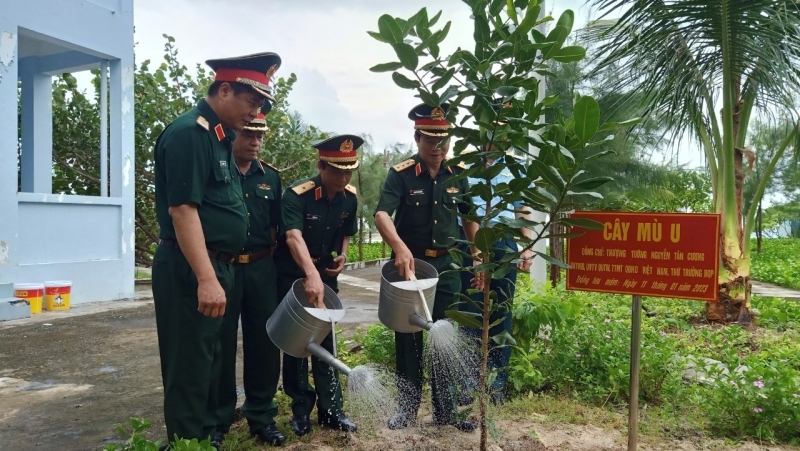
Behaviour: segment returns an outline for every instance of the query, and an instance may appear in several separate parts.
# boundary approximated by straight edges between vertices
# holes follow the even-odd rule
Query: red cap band
[[[237,79],[245,79],[269,86],[269,77],[267,77],[266,73],[261,73],[256,71],[243,69],[223,68],[219,68],[215,74],[215,81],[226,82],[237,82]]]

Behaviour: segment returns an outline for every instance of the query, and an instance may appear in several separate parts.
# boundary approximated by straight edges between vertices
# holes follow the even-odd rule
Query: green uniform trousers
[[[283,385],[285,393],[292,398],[291,408],[294,415],[310,415],[316,401],[319,415],[335,415],[342,412],[343,408],[342,388],[339,382],[338,371],[314,356],[310,356],[314,382],[314,387],[309,383],[308,372],[308,358],[297,358],[284,353],[283,360]],[[298,277],[278,275],[278,289],[282,299],[291,288],[292,284]],[[338,283],[336,278],[327,277],[320,269],[321,281],[338,293]],[[328,334],[320,345],[329,352],[333,354],[333,347],[332,334]]]
[[[423,331],[413,333],[405,333],[395,332],[396,364],[398,374],[403,377],[398,380],[398,387],[401,393],[407,393],[404,397],[404,404],[401,408],[415,414],[419,407],[421,399],[423,376]],[[456,300],[456,293],[461,292],[461,281],[458,273],[450,273],[440,276],[436,289],[434,304],[431,314],[433,321],[444,319],[446,310],[452,309]],[[435,421],[439,423],[451,423],[455,416],[456,406],[452,390],[445,393],[440,393],[440,389],[446,387],[447,381],[432,381],[431,385],[433,406],[433,416]],[[420,259],[432,264],[439,273],[449,269],[453,259],[448,254],[439,257],[431,258],[424,257]]]
[[[220,335],[223,317],[213,318],[205,316],[198,311],[198,281],[188,262],[180,250],[161,246],[155,252],[152,270],[152,283],[164,393],[164,414],[168,437],[171,442],[177,434],[178,438],[193,439],[204,439],[214,434],[216,423],[215,413],[221,364],[221,348]],[[234,266],[212,259],[211,263],[227,298],[231,300],[234,282]]]
[[[274,399],[280,376],[280,351],[269,338],[266,329],[266,323],[277,307],[279,301],[277,294],[275,265],[271,256],[254,262],[245,264],[234,264],[235,274],[235,282],[232,296],[228,303],[222,327],[222,369],[219,388],[219,401],[217,411],[217,430],[227,432],[233,423],[237,399],[236,382],[236,361],[239,320],[241,316],[243,357],[243,380],[245,399],[242,409],[252,432],[276,423],[274,419],[278,412]]]

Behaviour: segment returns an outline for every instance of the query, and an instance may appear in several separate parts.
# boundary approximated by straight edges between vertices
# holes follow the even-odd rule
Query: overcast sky
[[[148,59],[160,63],[163,59],[164,33],[175,37],[181,63],[191,68],[207,59],[268,51],[279,53],[283,62],[277,77],[297,73],[298,80],[289,98],[292,108],[300,112],[307,122],[329,132],[373,135],[376,151],[395,142],[412,142],[414,129],[406,116],[408,111],[421,101],[411,91],[398,88],[391,80],[391,73],[372,73],[368,69],[375,64],[397,60],[391,47],[373,39],[365,32],[377,30],[377,20],[384,13],[406,19],[426,5],[430,16],[442,9],[440,24],[452,20],[451,30],[442,48],[443,55],[460,46],[472,48],[472,24],[469,7],[460,0],[439,0],[435,2],[420,0],[229,0],[134,0],[136,55],[137,61]],[[556,18],[566,9],[574,9],[576,29],[586,23],[589,13],[582,0],[549,0],[545,10]]]

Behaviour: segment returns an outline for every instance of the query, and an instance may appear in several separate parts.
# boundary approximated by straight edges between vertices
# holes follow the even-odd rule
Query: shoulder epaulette
[[[346,184],[345,190],[353,194],[357,194],[357,188],[352,185],[348,184],[347,186]]]
[[[210,129],[210,125],[208,121],[202,116],[198,116],[196,120],[196,123],[201,127],[207,131],[211,130]]]
[[[463,170],[466,170],[467,168],[466,164],[462,161],[463,162],[460,162],[455,166]]]
[[[259,160],[261,163],[263,165],[271,168],[277,172],[280,173],[281,171],[273,165],[262,160]]]
[[[296,194],[301,195],[307,192],[313,188],[315,187],[315,185],[314,181],[310,180],[295,186],[291,188]]]
[[[412,158],[396,164],[392,166],[395,170],[399,172],[403,170],[407,169],[415,165],[416,161]]]

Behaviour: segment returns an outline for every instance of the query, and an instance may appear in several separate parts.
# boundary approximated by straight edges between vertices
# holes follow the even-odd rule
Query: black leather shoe
[[[459,393],[457,400],[457,405],[460,406],[466,406],[471,404],[475,401],[473,396],[468,392],[465,390]]]
[[[291,428],[298,437],[308,434],[311,430],[310,420],[308,415],[293,415],[290,424]]]
[[[398,411],[389,419],[388,424],[388,428],[392,430],[403,429],[408,427],[412,424],[416,422],[416,414],[402,411]]]
[[[256,431],[251,431],[251,435],[256,437],[259,441],[275,446],[279,446],[283,444],[285,440],[285,436],[280,432],[274,424],[272,424],[260,429]]]
[[[357,425],[340,412],[335,414],[320,414],[318,417],[318,422],[320,425],[339,430],[353,433],[357,432]]]
[[[224,441],[225,435],[226,433],[222,431],[217,431],[211,439],[210,444],[216,448],[219,449]]]
[[[463,420],[452,424],[454,427],[463,432],[469,433],[474,431],[477,427],[476,423],[469,420]]]

